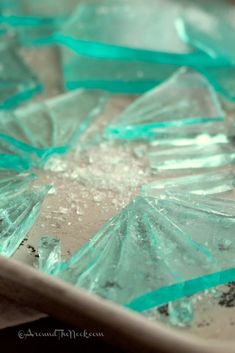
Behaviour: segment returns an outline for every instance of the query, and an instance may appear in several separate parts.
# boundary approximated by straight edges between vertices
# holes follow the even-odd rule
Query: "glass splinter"
[[[207,81],[198,73],[190,69],[182,68],[169,79],[159,86],[148,92],[126,108],[106,129],[106,134],[111,137],[116,138],[132,139],[145,138],[153,138],[168,128],[177,127],[183,130],[185,126],[190,126],[195,124],[219,122],[224,120],[224,114],[215,93]]]
[[[86,130],[101,111],[106,100],[106,94],[96,91],[79,90],[51,99],[45,102],[39,103],[9,112],[0,112],[0,142],[8,144],[12,150],[24,157],[31,159],[36,166],[43,164],[52,154],[59,153],[64,153],[74,146],[79,139],[82,133]],[[40,134],[38,134],[38,122],[40,119]]]
[[[34,94],[38,93],[42,90],[42,86],[35,75],[26,64],[23,60],[11,46],[0,45],[0,55],[1,59],[0,66],[0,109],[11,109],[15,107],[24,101],[31,98]]]
[[[159,179],[158,181],[148,184],[147,184],[142,187],[141,194],[144,196],[157,196],[163,193],[167,190],[169,191],[182,192],[187,192],[204,195],[211,194],[226,192],[235,188],[235,174],[231,171],[223,171],[219,172],[211,172],[195,175],[191,175],[180,177]]]
[[[38,246],[38,252],[39,256],[37,265],[38,269],[49,274],[53,274],[54,270],[59,263],[61,263],[61,244],[59,239],[47,236],[45,236],[40,239],[40,242]]]
[[[43,201],[50,187],[45,185],[44,187],[30,191],[23,191],[19,193],[13,194],[8,197],[0,197],[0,254],[8,257],[12,255],[16,250],[20,244],[22,240],[26,237],[28,232],[34,223],[38,215]]]
[[[206,147],[200,145],[172,148],[161,151],[157,148],[152,150],[149,154],[149,160],[151,168],[157,171],[172,170],[189,169],[212,168],[220,167],[228,165],[234,163],[235,157],[235,150],[234,146],[230,143],[225,143],[221,144],[211,144]]]
[[[168,308],[169,316],[171,324],[175,326],[182,327],[186,327],[190,326],[193,320],[193,306],[192,301],[188,298],[184,298],[173,302],[170,302]]]
[[[141,312],[193,294],[217,285],[226,283],[235,279],[234,261],[235,245],[234,235],[235,217],[235,209],[234,202],[227,200],[188,194],[175,194],[171,193],[160,198],[139,196],[118,214],[111,219],[97,234],[68,260],[57,264],[53,270],[53,274],[75,285],[86,289],[103,297]],[[48,253],[48,247],[43,254],[41,249],[41,257],[54,258],[53,254]],[[57,248],[50,250],[57,252]]]

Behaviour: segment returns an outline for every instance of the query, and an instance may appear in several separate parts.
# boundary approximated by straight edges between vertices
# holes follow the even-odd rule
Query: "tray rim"
[[[235,353],[235,340],[223,341],[218,341],[211,339],[206,339],[187,333],[180,332],[161,323],[149,320],[140,314],[133,312],[118,305],[112,302],[101,298],[83,289],[75,287],[59,279],[52,277],[14,259],[0,256],[0,294],[23,305],[29,306],[35,309],[59,319],[75,327],[86,329],[95,329],[104,333],[104,339],[130,351],[136,352],[136,350],[146,352],[172,352],[177,347],[181,353],[228,353]]]

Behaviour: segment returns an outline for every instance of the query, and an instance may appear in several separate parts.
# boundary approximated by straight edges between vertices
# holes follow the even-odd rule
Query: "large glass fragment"
[[[42,270],[53,268],[49,273],[57,276],[77,286],[85,288],[94,293],[138,311],[144,311],[209,288],[235,279],[234,259],[235,247],[234,229],[235,223],[235,207],[234,202],[228,200],[189,194],[175,194],[171,193],[160,198],[139,196],[118,214],[111,219],[95,236],[70,258],[63,262],[58,261],[58,242],[48,239],[46,249],[40,246],[39,255],[43,260]],[[45,262],[46,256],[49,262]],[[54,259],[51,263],[49,259]]]
[[[153,138],[165,129],[175,127],[182,129],[182,127],[195,124],[219,122],[224,120],[224,113],[222,109],[215,93],[205,78],[198,73],[190,69],[182,68],[171,77],[160,85],[142,96],[129,106],[106,128],[106,135],[116,138],[132,139],[143,138]],[[158,133],[158,128],[161,129]]]
[[[33,73],[13,47],[11,46],[0,45],[0,55],[1,59],[0,64],[0,109],[11,109],[19,104],[24,101],[31,98],[33,95],[42,91],[42,85],[38,80],[35,74]]]
[[[92,91],[81,90],[68,93],[49,100],[18,109],[14,111],[0,112],[0,143],[6,143],[15,152],[32,160],[35,165],[41,165],[54,153],[62,154],[66,152],[75,145],[82,133],[86,130],[101,111],[106,100],[106,94],[98,91]],[[37,132],[40,125],[40,134]]]
[[[48,38],[48,42],[55,41],[73,50],[82,55],[86,55],[100,58],[133,60],[154,61],[164,63],[172,63],[180,65],[220,65],[221,61],[212,60],[208,55],[200,51],[195,51],[181,41],[176,32],[175,27],[175,21],[182,10],[182,5],[178,2],[167,0],[148,1],[144,3],[141,1],[136,1],[133,7],[133,1],[121,1],[100,0],[81,4],[61,30],[51,38]]]
[[[173,73],[177,68],[177,66],[169,64],[163,64],[139,61],[115,60],[106,60],[90,57],[81,56],[66,48],[61,47],[62,58],[65,88],[69,89],[82,88],[103,89],[115,92],[130,93],[143,93],[159,84],[173,74]]]
[[[151,168],[158,171],[169,170],[191,169],[204,168],[212,168],[225,166],[234,163],[235,157],[235,148],[232,143],[225,143],[221,144],[211,144],[207,146],[200,145],[196,145],[173,148],[165,149],[160,151],[157,147],[149,153],[149,160]]]
[[[229,171],[213,172],[209,172],[201,174],[178,177],[159,179],[158,181],[148,184],[144,185],[141,190],[141,194],[144,196],[158,196],[166,191],[183,192],[187,192],[195,194],[200,194],[205,195],[225,192],[231,190],[235,188],[235,175],[232,171],[228,170]]]
[[[0,254],[6,256],[11,256],[16,250],[20,244],[22,240],[26,237],[28,232],[34,223],[38,215],[43,201],[50,187],[45,186],[40,188],[36,188],[31,191],[27,191],[23,190],[14,194],[12,194],[8,197],[0,197]]]

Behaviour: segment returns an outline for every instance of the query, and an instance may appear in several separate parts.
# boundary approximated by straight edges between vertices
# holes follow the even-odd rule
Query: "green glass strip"
[[[170,301],[175,300],[198,293],[211,288],[231,282],[235,281],[235,268],[231,268],[231,269],[214,273],[194,279],[173,285],[161,288],[155,291],[149,293],[134,300],[125,306],[131,309],[140,312],[142,312],[153,308],[159,306],[166,304]]]

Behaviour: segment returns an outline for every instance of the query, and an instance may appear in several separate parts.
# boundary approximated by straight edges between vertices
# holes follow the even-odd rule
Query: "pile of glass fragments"
[[[0,0],[0,230],[0,254],[11,257],[34,223],[50,186],[32,187],[31,183],[36,176],[38,168],[42,168],[52,155],[66,153],[79,143],[80,138],[102,110],[112,93],[132,93],[140,95],[104,128],[103,139],[120,140],[127,144],[141,140],[145,142],[144,156],[156,177],[156,181],[143,186],[138,196],[103,226],[95,236],[67,260],[61,259],[61,244],[57,238],[42,237],[38,249],[39,256],[38,269],[139,312],[144,312],[171,302],[171,310],[175,316],[178,310],[186,310],[181,298],[235,280],[235,203],[222,193],[234,189],[235,177],[232,170],[235,159],[234,130],[235,104],[235,7],[230,2],[150,0],[96,0],[84,2],[73,0],[21,0]],[[44,88],[20,55],[20,47],[53,46],[60,50],[65,90],[72,90],[47,101],[20,106]],[[184,175],[180,177],[169,177],[157,181],[158,173],[174,173],[180,170]],[[225,171],[216,168],[231,167]]]

